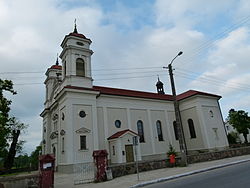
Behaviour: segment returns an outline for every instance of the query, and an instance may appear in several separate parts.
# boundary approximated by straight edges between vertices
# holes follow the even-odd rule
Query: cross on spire
[[[76,20],[75,18],[74,23],[74,29],[73,33],[78,33],[77,29]]]

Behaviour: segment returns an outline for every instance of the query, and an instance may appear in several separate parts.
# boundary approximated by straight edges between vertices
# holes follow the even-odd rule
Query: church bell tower
[[[68,85],[81,87],[92,88],[92,84],[91,65],[91,56],[93,52],[90,48],[91,40],[87,38],[82,34],[78,33],[77,28],[75,23],[74,31],[65,36],[61,44],[61,46],[63,49],[60,55],[60,57],[62,60],[62,83],[64,86]]]

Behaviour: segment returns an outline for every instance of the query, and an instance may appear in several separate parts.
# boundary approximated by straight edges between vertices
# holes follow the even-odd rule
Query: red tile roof
[[[49,68],[52,69],[56,69],[61,70],[62,68],[62,66],[60,65],[53,65]]]
[[[172,101],[173,99],[172,95],[170,95],[146,92],[132,90],[122,89],[113,88],[97,86],[93,86],[93,89],[99,91],[100,91],[101,94],[112,95],[122,96],[135,97],[141,98],[154,99],[167,100]]]
[[[108,140],[115,139],[120,137],[128,132],[132,133],[133,134],[138,135],[138,134],[128,129],[125,130],[121,131],[120,131],[114,134],[108,138]]]
[[[197,95],[211,96],[214,97],[221,98],[221,96],[213,94],[202,92],[200,91],[190,90],[188,91],[187,91],[181,94],[177,95],[177,100],[179,101],[192,96]]]
[[[83,34],[77,33],[71,32],[73,33],[68,33],[70,34],[66,35],[66,37],[69,36],[73,36],[78,37],[84,39],[89,40],[91,39],[86,38]]]
[[[65,88],[81,90],[88,90],[97,91],[101,93],[99,94],[112,95],[118,96],[133,97],[150,99],[165,100],[169,101],[173,101],[173,99],[172,95],[146,92],[131,90],[123,89],[113,88],[98,86],[93,86],[93,88],[88,88],[73,86],[68,86],[65,86]],[[213,94],[198,91],[192,90],[190,90],[181,94],[177,95],[177,100],[182,100],[189,97],[197,95],[211,96],[214,97],[221,98],[221,96]]]

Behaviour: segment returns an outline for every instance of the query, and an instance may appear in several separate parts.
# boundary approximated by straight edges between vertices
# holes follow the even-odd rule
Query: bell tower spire
[[[58,52],[57,54],[56,64],[58,67],[59,63],[58,58]]]
[[[77,29],[76,20],[75,18],[74,23],[74,29],[73,33],[78,33]]]

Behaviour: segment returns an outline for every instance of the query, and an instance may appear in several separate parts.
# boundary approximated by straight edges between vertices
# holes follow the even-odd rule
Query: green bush
[[[237,144],[237,140],[239,140],[239,135],[238,134],[234,132],[230,132],[227,136],[229,144]]]

